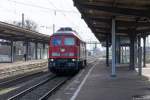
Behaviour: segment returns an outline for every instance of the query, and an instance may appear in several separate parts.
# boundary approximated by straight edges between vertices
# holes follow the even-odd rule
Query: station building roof
[[[107,36],[110,36],[111,38],[111,27],[112,23],[111,19],[114,17],[115,17],[116,23],[116,35],[128,36],[132,35],[135,36],[139,33],[141,33],[143,35],[148,35],[150,31],[150,0],[72,0],[74,1],[74,5],[77,7],[81,14],[83,19],[84,19],[87,24],[92,31],[94,33],[98,40],[102,41],[101,42],[105,41]]]
[[[51,36],[47,35],[33,31],[23,28],[10,24],[4,22],[0,22],[0,39],[4,39],[16,41],[30,41],[37,42],[48,43],[49,41],[49,37]]]

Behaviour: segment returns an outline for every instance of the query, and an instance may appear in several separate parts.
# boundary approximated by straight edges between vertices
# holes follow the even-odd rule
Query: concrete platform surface
[[[38,63],[47,62],[47,60],[43,59],[45,60],[41,59],[40,60],[36,60],[22,61],[18,61],[11,63],[0,63],[0,70],[8,68],[10,68],[18,66],[26,65]]]
[[[135,71],[129,71],[128,68],[124,67],[118,67],[117,70],[117,77],[115,78],[110,77],[110,68],[106,68],[104,62],[100,62],[92,71],[90,75],[88,77],[85,83],[82,88],[78,94],[78,97],[77,95],[76,100],[150,100],[150,98],[145,99],[149,94],[150,96],[150,76],[149,78],[150,73],[150,69],[148,68],[144,68],[143,70],[143,74],[142,76],[138,76],[138,73]]]
[[[87,73],[82,73],[86,75],[79,75],[84,77],[82,78],[77,77],[65,87],[59,91],[51,98],[48,100],[150,100],[150,70],[149,66],[143,69],[143,75],[141,76],[139,76],[136,70],[134,71],[129,71],[128,68],[123,66],[117,67],[117,77],[114,78],[110,77],[111,73],[111,67],[106,67],[105,65],[105,61],[96,61],[91,68],[88,69]],[[78,86],[76,85],[74,84],[78,84]],[[66,88],[67,86],[67,90]]]
[[[31,60],[29,61],[19,61],[11,63],[0,63],[0,79],[1,79],[13,76],[20,74],[26,73],[31,71],[38,70],[42,69],[47,68],[47,63],[48,65],[47,60]]]

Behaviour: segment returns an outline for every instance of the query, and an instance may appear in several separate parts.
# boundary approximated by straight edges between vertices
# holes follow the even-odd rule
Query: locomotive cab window
[[[52,45],[57,46],[61,45],[62,41],[61,37],[53,37],[52,40]]]
[[[64,40],[64,45],[75,45],[75,39],[72,37],[66,37]]]

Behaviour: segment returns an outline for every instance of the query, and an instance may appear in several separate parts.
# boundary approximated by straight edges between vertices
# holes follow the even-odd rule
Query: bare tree
[[[39,31],[37,30],[38,26],[34,21],[28,19],[26,20],[25,21],[23,27],[24,28],[35,31]],[[22,22],[14,21],[13,20],[13,24],[17,26],[22,27]]]

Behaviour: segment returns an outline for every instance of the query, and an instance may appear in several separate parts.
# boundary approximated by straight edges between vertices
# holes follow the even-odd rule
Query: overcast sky
[[[25,19],[29,19],[33,21],[38,24],[38,29],[40,33],[51,35],[53,32],[53,24],[55,24],[55,31],[59,29],[61,27],[71,27],[78,32],[81,37],[84,41],[98,41],[87,25],[83,19],[81,19],[81,15],[77,9],[73,4],[73,1],[71,0],[0,0],[0,13],[1,11],[0,17],[0,21],[11,23],[14,21],[21,21],[22,19],[22,13],[24,13]],[[88,45],[87,48],[89,49],[91,49],[95,46],[93,45]],[[102,49],[101,45],[98,45],[99,48]]]
[[[0,17],[0,21],[8,22],[10,23],[14,21],[21,21],[21,16],[23,12],[25,16],[25,19],[29,19],[32,20],[38,24],[38,31],[42,33],[51,35],[53,32],[53,24],[55,24],[55,30],[56,30],[61,27],[68,26],[72,27],[76,30],[77,30],[80,35],[85,41],[89,41],[89,40],[93,41],[97,41],[95,37],[84,21],[85,20],[81,19],[81,16],[77,9],[74,7],[73,2],[72,0],[0,0],[0,13],[1,11]],[[56,10],[56,14],[55,12]]]

